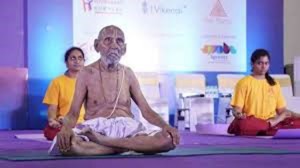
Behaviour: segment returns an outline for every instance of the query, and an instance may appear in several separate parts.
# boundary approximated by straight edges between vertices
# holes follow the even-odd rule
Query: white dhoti
[[[119,117],[107,119],[106,118],[98,117],[99,118],[92,119],[84,122],[76,126],[73,130],[76,134],[80,134],[82,128],[89,127],[93,131],[109,137],[116,138],[123,138],[134,137],[134,136],[143,134],[151,136],[160,131],[161,130],[147,130],[145,126],[140,122],[133,119],[129,117]]]
[[[106,136],[113,138],[124,138],[133,137],[139,135],[143,135],[152,136],[161,131],[161,129],[149,130],[140,122],[133,119],[129,117],[122,117],[110,118],[108,119],[106,118],[99,117],[94,119],[88,120],[84,122],[77,125],[76,126],[73,130],[75,134],[81,137],[86,141],[89,141],[88,137],[84,136],[85,135],[80,135],[82,129],[86,128],[87,127],[91,129],[93,131]],[[52,155],[56,155],[60,153],[59,152],[56,144],[57,138],[55,137],[49,150],[48,153]]]

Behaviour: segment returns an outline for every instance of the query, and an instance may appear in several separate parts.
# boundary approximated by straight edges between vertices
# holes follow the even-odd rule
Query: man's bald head
[[[112,25],[102,28],[100,31],[97,39],[95,39],[94,46],[96,51],[99,52],[103,61],[107,62],[107,64],[111,64],[115,65],[118,64],[122,56],[126,53],[126,50],[125,37],[123,32],[119,27]]]
[[[107,26],[101,29],[98,36],[98,39],[101,40],[101,38],[105,37],[108,34],[116,34],[123,38],[125,42],[125,39],[124,32],[118,27],[114,25],[110,25],[108,26]]]

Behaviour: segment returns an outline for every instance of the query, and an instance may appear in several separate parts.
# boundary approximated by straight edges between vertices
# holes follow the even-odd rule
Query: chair
[[[169,110],[167,98],[163,98],[161,95],[160,88],[161,82],[160,75],[156,73],[137,73],[136,75],[140,85],[140,87],[147,101],[152,109],[156,112],[168,123],[169,123]],[[134,104],[132,109],[136,119],[140,120],[148,129],[153,129],[158,128],[147,121],[145,120],[137,106],[137,105]]]
[[[217,77],[218,87],[220,95],[226,97],[231,97],[234,92],[235,87],[239,80],[246,76],[242,74],[218,74]]]
[[[293,92],[291,80],[289,75],[285,74],[271,74],[272,77],[279,83],[281,87],[282,93],[283,94],[285,98],[293,97]]]
[[[218,74],[217,77],[218,87],[220,96],[219,101],[218,112],[216,116],[216,123],[220,124],[229,123],[232,118],[232,115],[230,114],[231,110],[230,104],[231,98],[234,93],[234,91],[235,87],[239,80],[246,76],[242,74]]]
[[[205,95],[205,85],[206,87],[205,81],[206,83],[205,76],[202,74],[179,74],[181,75],[176,75],[175,80],[176,91],[176,95],[179,96],[180,92],[184,97],[196,95],[203,96]]]
[[[293,66],[294,64],[293,73],[294,71],[293,75],[294,89],[295,89],[294,91],[294,95],[298,97],[299,95],[300,97],[300,56],[298,55],[299,56],[294,56]]]
[[[291,110],[295,112],[300,113],[299,105],[300,103],[300,97],[293,96],[293,92],[291,80],[289,75],[285,74],[271,74],[272,77],[280,84],[282,92],[283,95],[286,100],[287,105],[287,109]]]
[[[207,124],[213,123],[214,119],[214,111],[213,98],[205,98],[205,76],[202,74],[178,74],[175,78],[175,86],[177,101],[177,111],[175,117],[175,125],[177,125],[178,113],[184,111],[185,127],[190,129],[190,131],[195,132],[197,128],[195,127],[198,123]]]

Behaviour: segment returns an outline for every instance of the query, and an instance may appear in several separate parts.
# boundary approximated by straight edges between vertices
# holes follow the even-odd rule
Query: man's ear
[[[98,40],[100,39],[95,39],[94,42],[94,48],[97,53],[99,53],[98,45],[100,41]]]
[[[122,56],[125,55],[125,54],[127,50],[127,44],[125,43],[123,48],[122,49]]]

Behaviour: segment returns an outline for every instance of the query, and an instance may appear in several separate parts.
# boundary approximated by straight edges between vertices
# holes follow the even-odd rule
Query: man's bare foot
[[[94,142],[100,145],[105,145],[105,141],[106,142],[110,140],[110,138],[106,136],[101,134],[94,131],[89,127],[84,127],[79,134],[79,135],[83,135],[88,137],[90,141]]]
[[[82,128],[79,134],[82,135],[84,135],[92,132],[92,129],[89,127],[86,127]]]
[[[79,134],[79,135],[83,135],[88,137],[90,141],[91,141],[97,144],[101,145],[106,146],[107,142],[111,140],[112,138],[106,136],[101,134],[94,131],[90,128],[88,127],[84,127],[86,128],[83,128]],[[114,148],[114,151],[115,149],[116,153],[119,153],[127,152],[130,150],[126,149],[118,148]]]

